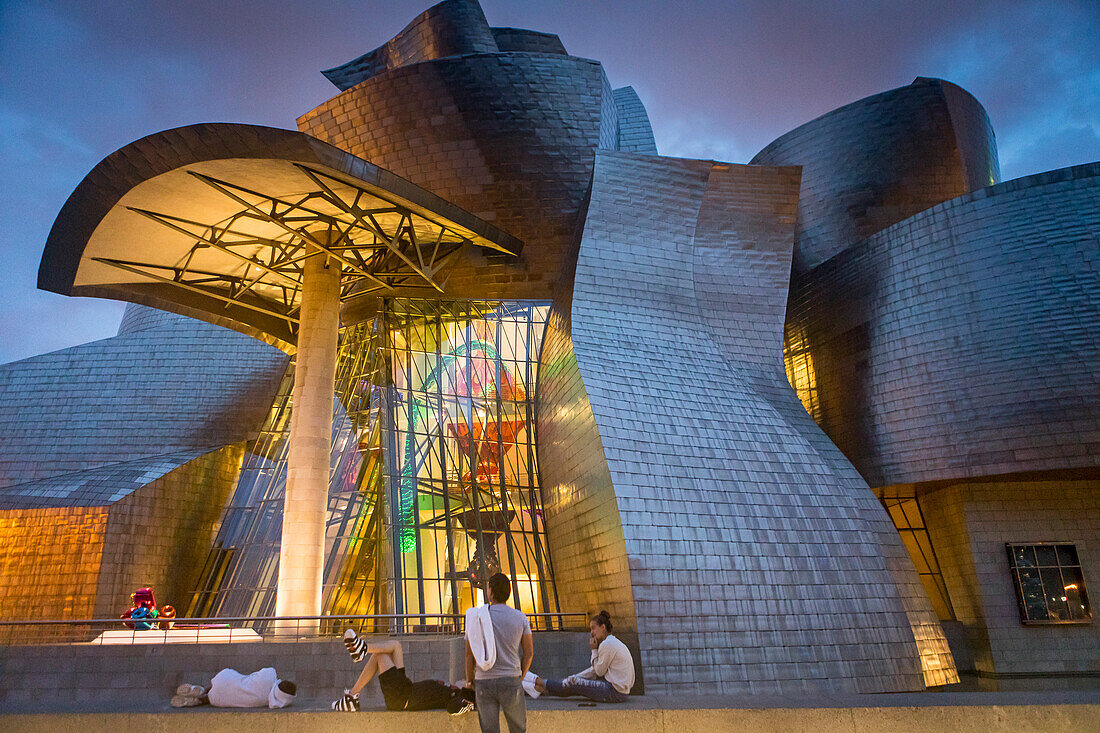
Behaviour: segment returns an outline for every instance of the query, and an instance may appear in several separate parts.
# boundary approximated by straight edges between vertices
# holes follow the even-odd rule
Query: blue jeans
[[[475,692],[480,726],[482,733],[499,733],[499,714],[503,710],[510,733],[526,733],[526,707],[522,685],[522,678],[476,679]]]
[[[628,696],[616,690],[611,683],[603,679],[589,679],[573,677],[560,680],[546,679],[544,683],[547,695],[562,697],[578,695],[597,702],[609,702],[620,703],[628,700]]]

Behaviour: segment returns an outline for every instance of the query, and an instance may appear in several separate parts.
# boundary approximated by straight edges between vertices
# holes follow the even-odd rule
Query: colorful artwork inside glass
[[[488,575],[503,570],[514,579],[513,593],[521,607],[530,612],[555,610],[544,539],[535,461],[533,396],[538,354],[549,305],[526,303],[430,303],[422,301],[395,301],[384,323],[390,339],[389,362],[393,385],[393,426],[384,431],[397,459],[387,473],[396,500],[393,506],[395,601],[410,613],[457,613],[479,601]]]
[[[324,605],[326,614],[426,614],[411,625],[423,628],[448,622],[438,614],[459,614],[481,599],[486,577],[502,569],[513,578],[513,600],[528,613],[558,611],[545,540],[534,443],[534,396],[538,353],[550,306],[529,302],[387,300],[374,318],[343,330],[338,364],[326,543]],[[270,615],[274,610],[282,500],[285,484],[291,367],[259,438],[253,443],[188,615]]]

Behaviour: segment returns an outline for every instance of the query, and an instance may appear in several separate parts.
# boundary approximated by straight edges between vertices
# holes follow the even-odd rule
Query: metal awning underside
[[[174,129],[144,138],[109,156],[86,177],[64,206],[49,236],[39,271],[39,288],[64,294],[103,297],[137,302],[232,327],[292,352],[296,339],[303,260],[319,253],[341,264],[341,297],[345,301],[390,294],[442,294],[445,290],[447,265],[461,257],[468,247],[483,247],[516,256],[522,245],[516,238],[395,175],[300,132],[245,125],[211,124]]]

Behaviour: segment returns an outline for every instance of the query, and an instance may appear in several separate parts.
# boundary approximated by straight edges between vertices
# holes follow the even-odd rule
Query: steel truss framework
[[[190,170],[189,175],[241,206],[238,211],[217,221],[199,221],[137,207],[127,208],[195,241],[185,254],[170,264],[97,257],[91,259],[141,277],[168,284],[285,320],[296,332],[304,261],[320,253],[341,264],[341,300],[392,293],[397,289],[443,292],[447,281],[442,270],[474,242],[467,234],[435,217],[419,213],[377,191],[370,191],[299,163],[292,164],[302,177],[302,193],[276,196]],[[510,254],[509,250],[486,241],[478,241],[482,244]]]
[[[557,611],[557,600],[545,540],[535,447],[534,394],[538,355],[549,307],[539,302],[491,303],[395,299],[383,312],[383,328],[389,335],[388,361],[395,380],[389,407],[394,420],[383,428],[384,442],[393,458],[386,464],[396,601],[407,613],[463,610],[476,601],[490,574],[503,569],[512,578],[514,603],[526,611]]]
[[[373,319],[342,329],[337,368],[322,605],[326,614],[417,613],[459,613],[474,602],[491,569],[502,569],[513,578],[513,602],[529,613],[559,611],[543,524],[535,445],[534,395],[538,355],[548,311],[547,303],[385,299]],[[272,614],[274,608],[288,442],[291,365],[259,437],[251,445],[190,608],[190,615],[231,616]],[[553,620],[545,619],[539,628],[553,628]]]

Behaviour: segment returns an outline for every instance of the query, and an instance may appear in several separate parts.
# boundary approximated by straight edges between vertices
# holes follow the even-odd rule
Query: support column
[[[339,323],[340,289],[340,263],[320,254],[305,260],[301,296],[300,320],[291,407],[288,467],[284,504],[276,608],[276,615],[305,616],[321,614],[325,529],[330,471],[331,437]],[[302,632],[315,631],[317,625],[302,623]],[[294,625],[280,624],[280,628],[292,631]]]

